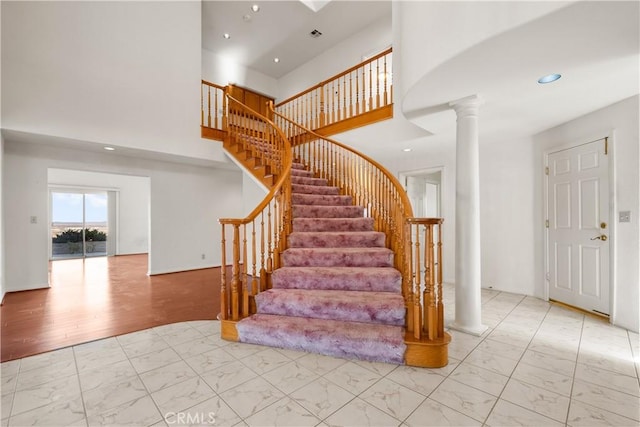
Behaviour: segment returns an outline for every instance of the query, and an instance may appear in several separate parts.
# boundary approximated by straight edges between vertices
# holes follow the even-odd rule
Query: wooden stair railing
[[[290,118],[304,127],[326,136],[393,117],[392,51],[392,47],[304,91],[277,104],[274,109],[279,113]]]
[[[300,93],[277,104],[276,109],[279,113],[291,118],[296,122],[325,136],[345,131],[393,117],[392,49],[390,48]],[[223,86],[201,80],[201,137],[223,141],[227,133],[228,109],[226,95],[231,95],[238,101],[251,105],[254,111],[259,111],[263,116],[270,117],[268,111],[264,111],[260,101],[269,98],[256,92],[230,85]]]
[[[394,265],[402,274],[402,291],[407,310],[405,342],[409,345],[404,360],[412,366],[441,367],[448,363],[447,347],[451,337],[444,331],[444,307],[442,299],[442,218],[413,218],[412,207],[404,189],[393,175],[376,161],[337,141],[324,137],[313,131],[274,111],[274,121],[292,143],[293,158],[304,164],[318,177],[327,179],[330,185],[340,187],[342,194],[351,195],[355,204],[365,207],[365,216],[373,217],[376,230],[386,233],[386,246],[395,252]]]
[[[226,118],[227,120],[226,96],[227,88],[219,85],[202,80],[201,83],[201,136],[207,138],[212,139],[223,140],[226,135]]]
[[[219,220],[222,227],[222,265],[227,265],[227,257],[231,258],[231,279],[227,278],[226,269],[222,269],[221,286],[221,311],[219,317],[222,323],[222,337],[231,340],[237,340],[235,322],[256,312],[253,296],[270,287],[269,278],[272,271],[280,266],[280,254],[286,247],[286,240],[291,228],[291,190],[290,177],[292,161],[292,152],[290,144],[283,132],[274,125],[270,120],[227,95],[229,136],[225,148],[232,149],[231,154],[244,159],[249,164],[260,164],[248,170],[255,173],[256,170],[267,171],[272,181],[269,193],[246,218],[224,218]]]

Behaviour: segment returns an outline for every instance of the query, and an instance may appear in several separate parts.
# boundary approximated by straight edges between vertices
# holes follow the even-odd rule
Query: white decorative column
[[[475,95],[449,103],[450,107],[454,109],[457,115],[456,154],[456,183],[455,280],[455,321],[449,328],[476,335],[480,335],[488,328],[481,321],[481,245],[480,240],[479,159],[478,116],[479,107],[483,102],[479,96]]]

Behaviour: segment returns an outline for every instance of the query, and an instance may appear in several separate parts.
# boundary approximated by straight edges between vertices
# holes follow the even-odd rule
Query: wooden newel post
[[[233,259],[232,270],[231,293],[231,312],[232,320],[237,321],[239,318],[239,292],[240,282],[239,278],[240,270],[240,228],[239,224],[233,224]]]
[[[221,255],[221,262],[222,266],[221,273],[221,312],[220,314],[221,320],[228,320],[228,297],[226,283],[226,251],[225,228],[225,224],[222,224],[222,232]]]

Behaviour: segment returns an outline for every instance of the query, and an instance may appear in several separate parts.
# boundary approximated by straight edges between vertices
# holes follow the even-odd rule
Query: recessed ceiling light
[[[538,79],[538,83],[541,84],[545,84],[549,83],[554,82],[561,78],[561,74],[553,73],[555,74],[552,74],[546,75]]]
[[[281,60],[277,57],[276,57],[272,60],[276,63],[279,63],[280,61]]]
[[[260,10],[260,6],[258,4],[254,4],[251,6],[251,10],[254,12],[258,12]]]
[[[229,33],[224,33],[223,36],[223,38],[227,39],[231,39],[229,38],[231,37]]]
[[[105,146],[104,148],[103,146],[104,150],[110,151],[114,151],[116,149],[114,148],[109,146]]]
[[[403,151],[405,152],[409,152],[413,150],[410,148],[404,148]]]

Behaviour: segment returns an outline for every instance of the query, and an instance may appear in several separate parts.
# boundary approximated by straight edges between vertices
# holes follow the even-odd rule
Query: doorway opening
[[[108,244],[110,238],[109,219],[109,199],[107,191],[60,190],[51,188],[50,193],[51,219],[50,226],[51,245],[50,260],[95,257],[113,255],[112,246]]]
[[[414,217],[436,218],[441,216],[442,175],[443,171],[442,167],[433,168],[415,171],[401,172],[399,175],[401,183],[405,189],[412,205]]]
[[[417,218],[438,218],[442,217],[442,179],[444,170],[443,166],[421,170],[402,172],[399,173],[399,179],[405,190],[410,201],[413,211],[413,216]],[[425,233],[419,232],[419,247],[426,248]],[[438,237],[434,232],[433,243],[436,246]],[[435,264],[437,265],[440,261],[435,253]],[[421,270],[421,274],[425,273],[424,265]]]

